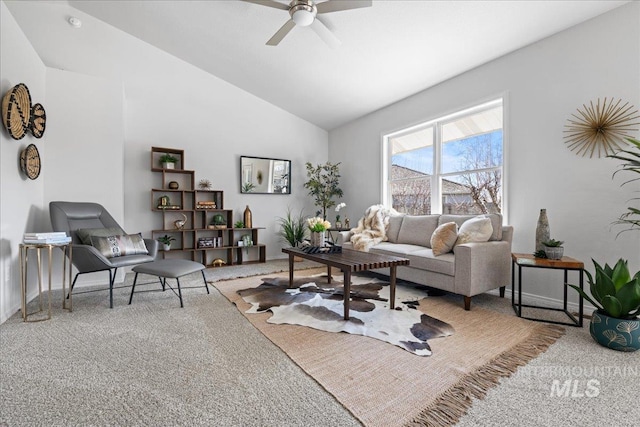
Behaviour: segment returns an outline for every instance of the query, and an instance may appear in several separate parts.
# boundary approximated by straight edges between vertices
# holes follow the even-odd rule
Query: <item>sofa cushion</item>
[[[434,256],[438,256],[450,252],[454,246],[458,237],[458,225],[454,222],[448,222],[450,223],[445,223],[437,227],[432,236],[430,241]]]
[[[491,220],[491,224],[493,229],[492,234],[489,240],[492,241],[498,241],[502,240],[502,223],[503,219],[501,214],[485,214],[481,216],[486,216]],[[458,215],[442,214],[439,219],[439,225],[449,222],[456,222],[459,228],[465,221],[478,216],[479,215]]]
[[[405,215],[396,215],[389,217],[389,221],[386,233],[388,241],[392,243],[398,243],[398,235]]]
[[[485,242],[489,241],[493,231],[490,218],[479,216],[478,217],[470,219],[464,222],[460,227],[457,240],[455,244],[456,246],[461,244],[473,242]]]
[[[430,244],[431,237],[438,225],[438,221],[439,215],[428,215],[416,216],[406,215],[403,219],[399,233],[397,243],[418,245],[430,248],[431,242]]]

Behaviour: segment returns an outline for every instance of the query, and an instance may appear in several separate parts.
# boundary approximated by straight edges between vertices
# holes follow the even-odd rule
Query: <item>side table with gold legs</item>
[[[22,316],[24,321],[27,322],[47,320],[51,318],[51,299],[52,277],[52,253],[54,248],[60,248],[63,252],[63,269],[62,278],[63,298],[62,307],[72,312],[72,297],[70,288],[68,306],[66,299],[66,285],[67,273],[69,280],[69,285],[71,288],[72,268],[72,243],[50,244],[30,244],[24,243],[19,245],[20,252],[21,285],[22,307]],[[27,313],[28,264],[30,250],[36,250],[38,278],[38,288],[39,310],[31,313]],[[42,297],[42,283],[43,279],[42,264],[42,250],[47,248],[48,256],[48,310],[47,317],[30,320],[29,316],[39,313],[44,311]]]

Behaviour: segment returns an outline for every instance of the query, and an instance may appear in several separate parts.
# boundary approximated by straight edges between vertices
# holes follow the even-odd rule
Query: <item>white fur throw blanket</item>
[[[391,208],[387,208],[382,205],[373,205],[366,210],[363,218],[359,220],[357,227],[351,230],[353,234],[350,240],[356,250],[368,252],[371,247],[380,242],[387,240],[386,231],[389,221],[389,216],[398,215],[398,212]]]

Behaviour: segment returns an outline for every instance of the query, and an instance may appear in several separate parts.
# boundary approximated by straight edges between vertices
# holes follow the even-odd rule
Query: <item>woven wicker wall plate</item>
[[[34,144],[30,144],[20,153],[20,165],[21,169],[26,175],[26,176],[32,180],[35,180],[39,176],[41,169],[41,162],[39,153],[37,148]]]
[[[14,87],[4,95],[2,102],[2,121],[9,134],[13,139],[20,140],[25,136],[29,128],[31,112],[31,97],[28,89],[25,84],[21,83]]]
[[[30,128],[32,135],[36,138],[41,138],[45,132],[46,124],[46,113],[44,107],[39,103],[35,103],[31,109]]]

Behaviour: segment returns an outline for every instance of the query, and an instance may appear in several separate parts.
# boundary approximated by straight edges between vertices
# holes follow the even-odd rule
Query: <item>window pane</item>
[[[502,193],[502,178],[500,168],[495,170],[449,176],[442,179],[442,197],[443,213],[450,214],[471,214],[494,213],[501,213]]]
[[[400,166],[422,174],[433,174],[433,127],[429,127],[414,132],[390,139],[391,149],[392,154],[391,161],[392,166]],[[394,179],[391,173],[391,179]]]
[[[419,177],[392,181],[391,186],[391,195],[392,207],[399,212],[415,215],[431,214],[431,194],[430,177],[426,175]],[[392,170],[397,168],[392,167]]]
[[[490,133],[478,135],[466,138],[443,143],[442,150],[442,173],[447,173],[488,168],[493,167],[501,166],[502,162],[502,130],[498,130]]]

